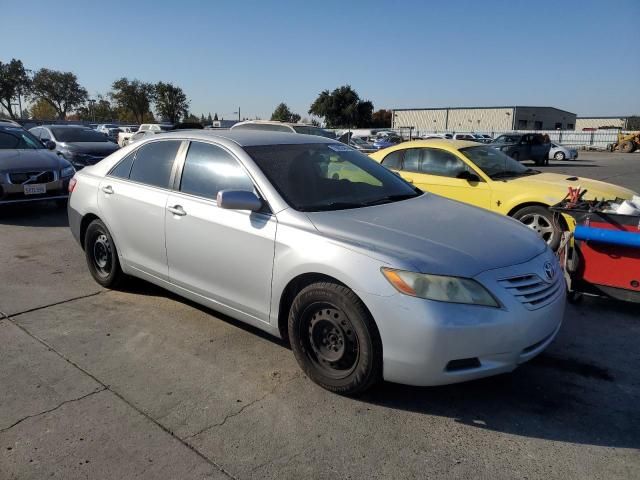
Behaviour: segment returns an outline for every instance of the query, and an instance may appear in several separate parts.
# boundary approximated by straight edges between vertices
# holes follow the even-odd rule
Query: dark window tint
[[[160,141],[147,144],[138,149],[130,175],[131,180],[150,185],[165,188],[169,188],[172,166],[181,141]]]
[[[392,169],[401,169],[402,152],[401,150],[397,150],[387,155],[383,160],[382,163],[385,167]]]
[[[443,150],[426,148],[422,150],[422,161],[420,167],[420,171],[428,174],[455,178],[466,169],[465,163],[452,154]]]
[[[409,149],[405,150],[403,166],[403,170],[415,172],[419,171],[420,160],[421,156],[421,149]]]
[[[108,138],[104,134],[88,128],[82,127],[52,127],[51,130],[57,141],[62,142],[107,142]]]
[[[135,155],[135,152],[130,154],[118,163],[111,171],[109,175],[114,177],[128,179],[130,174],[134,159]]]
[[[219,190],[239,190],[254,191],[253,184],[251,180],[234,157],[221,148],[213,145],[199,142],[192,142],[189,148],[182,173],[180,189],[183,192],[216,200]]]

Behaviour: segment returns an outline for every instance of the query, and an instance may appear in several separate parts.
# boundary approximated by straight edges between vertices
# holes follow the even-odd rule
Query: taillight
[[[74,190],[77,182],[77,181],[75,178],[71,178],[68,185],[68,191],[70,195]]]

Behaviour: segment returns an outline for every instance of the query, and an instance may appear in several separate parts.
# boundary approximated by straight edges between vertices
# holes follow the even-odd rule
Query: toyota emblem
[[[555,273],[555,269],[552,263],[550,262],[545,262],[544,267],[544,271],[547,281],[552,281],[554,277]]]

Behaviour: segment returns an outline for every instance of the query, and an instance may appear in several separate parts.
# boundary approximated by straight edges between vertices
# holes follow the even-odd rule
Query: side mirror
[[[218,192],[217,197],[217,203],[219,207],[224,209],[257,211],[261,209],[263,205],[262,201],[252,192],[239,190],[223,190]]]
[[[56,143],[50,140],[46,140],[44,144],[47,149],[51,150],[55,150],[56,147]]]
[[[479,182],[480,178],[474,173],[467,171],[469,170],[465,170],[461,172],[455,177],[457,178],[466,180],[471,183]]]

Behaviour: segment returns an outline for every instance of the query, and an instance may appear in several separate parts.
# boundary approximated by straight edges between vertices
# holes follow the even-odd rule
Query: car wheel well
[[[523,203],[516,206],[511,209],[507,214],[507,216],[512,217],[518,211],[524,208],[528,207],[537,206],[547,208],[549,208],[549,205],[541,202],[526,202],[528,203]],[[566,221],[561,214],[558,216],[560,225],[563,231],[568,230],[568,226]]]
[[[288,318],[291,307],[295,298],[300,291],[311,284],[319,282],[331,282],[348,287],[338,280],[328,275],[313,272],[299,275],[291,280],[284,289],[280,299],[278,318],[278,328],[281,338],[288,342]]]
[[[85,236],[88,226],[95,220],[100,218],[96,214],[92,214],[87,214],[82,218],[80,228],[80,246],[84,249]]]

